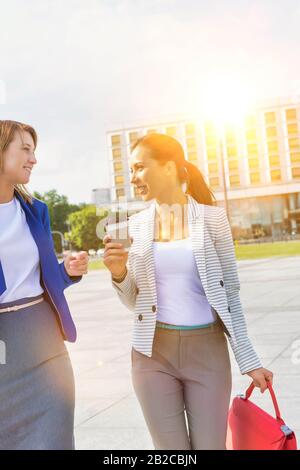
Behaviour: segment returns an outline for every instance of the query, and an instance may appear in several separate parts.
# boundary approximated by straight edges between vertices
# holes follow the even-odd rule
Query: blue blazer
[[[40,260],[41,276],[41,285],[44,290],[44,297],[56,312],[63,336],[65,340],[72,342],[76,341],[76,328],[72,319],[66,299],[64,295],[64,289],[73,284],[81,280],[82,276],[70,277],[65,270],[64,263],[59,263],[55,254],[52,236],[51,234],[49,214],[47,205],[43,202],[33,197],[33,204],[27,203],[15,190],[15,195],[19,200],[24,211],[29,228],[38,248]],[[5,279],[0,260],[0,296],[6,289]]]

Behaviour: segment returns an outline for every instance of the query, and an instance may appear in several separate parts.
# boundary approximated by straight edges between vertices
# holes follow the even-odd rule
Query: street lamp
[[[225,208],[227,216],[229,222],[230,224],[230,213],[228,197],[227,188],[226,176],[225,167],[224,149],[223,128],[223,124],[222,127],[219,123],[218,130],[218,139],[220,156],[221,160],[222,182],[223,191]]]

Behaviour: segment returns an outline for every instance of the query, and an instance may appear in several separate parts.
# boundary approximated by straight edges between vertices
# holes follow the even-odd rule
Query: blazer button
[[[154,304],[152,307],[152,312],[156,312],[156,307]]]
[[[220,284],[223,288],[224,284],[223,280],[220,280]]]
[[[230,306],[228,306],[228,311],[231,312]]]
[[[139,314],[138,319],[140,321],[142,321],[143,317],[143,315],[141,314]]]

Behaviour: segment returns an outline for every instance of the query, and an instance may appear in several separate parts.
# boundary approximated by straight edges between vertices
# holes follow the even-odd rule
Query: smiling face
[[[162,164],[153,158],[151,152],[146,146],[138,145],[132,152],[129,163],[130,164],[131,182],[137,189],[139,196],[140,194],[145,202],[154,199],[161,199],[166,192],[170,192],[170,189],[177,184],[177,175],[175,163],[172,161],[168,161]]]
[[[25,131],[16,131],[14,137],[14,138],[8,146],[3,155],[3,165],[2,172],[0,169],[0,181],[4,182],[8,185],[26,184],[29,182],[33,166],[37,163],[34,152],[35,150],[35,145],[32,137],[30,133]]]

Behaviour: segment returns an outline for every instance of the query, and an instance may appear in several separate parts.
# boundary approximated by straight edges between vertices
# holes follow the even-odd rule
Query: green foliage
[[[68,233],[67,217],[72,213],[79,210],[87,205],[84,203],[77,205],[69,204],[67,197],[63,195],[59,195],[55,189],[49,191],[44,193],[34,192],[33,196],[41,200],[47,204],[49,211],[51,226],[51,231],[60,231],[65,238],[66,231]],[[61,242],[61,238],[59,235],[53,234],[54,243],[56,252],[60,253],[62,251]]]
[[[68,220],[70,223],[71,231],[66,235],[66,239],[70,241],[73,247],[79,250],[83,250],[87,251],[90,249],[98,250],[98,249],[103,247],[102,240],[99,239],[96,232],[97,225],[100,220],[107,215],[107,211],[103,210],[100,215],[96,214],[96,207],[93,205],[88,205],[77,211],[69,215]]]

